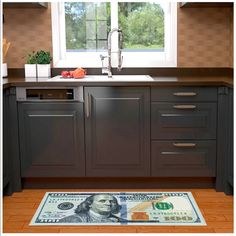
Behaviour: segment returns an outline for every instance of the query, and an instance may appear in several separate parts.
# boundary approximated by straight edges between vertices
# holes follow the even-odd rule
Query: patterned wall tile
[[[8,68],[20,68],[24,67],[26,57],[29,52],[40,50],[40,49],[48,51],[49,49],[52,53],[52,44],[51,21],[51,11],[50,6],[46,9],[42,8],[4,8],[4,17],[3,34],[11,44],[7,57]]]
[[[232,17],[229,16],[233,12],[232,8],[178,8],[178,39],[177,43],[178,47],[177,54],[178,52],[178,67],[232,67],[232,56],[233,58],[232,47],[233,42],[232,37],[233,26],[232,28]]]

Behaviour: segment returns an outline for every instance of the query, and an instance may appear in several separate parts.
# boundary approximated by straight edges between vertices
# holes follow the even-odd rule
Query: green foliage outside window
[[[119,3],[119,25],[122,29],[124,36],[124,48],[129,49],[164,49],[164,13],[162,9],[159,4],[145,3]]]
[[[106,3],[97,3],[75,2],[65,2],[65,11],[66,33],[66,48],[70,50],[89,49],[97,49],[97,41],[101,41],[108,38],[107,37],[110,30],[110,4]],[[106,34],[104,38],[100,39],[98,38],[99,22],[104,21],[106,24]],[[95,47],[88,48],[89,42],[95,42]],[[89,33],[92,36],[87,36],[91,29],[93,25],[95,28],[94,32]]]
[[[110,17],[110,3],[104,3],[66,2],[65,7],[66,35],[66,46],[67,50],[91,50],[107,49],[107,37],[111,28]],[[144,2],[119,2],[119,27],[122,29],[124,37],[123,48],[130,50],[155,50],[164,49],[164,12],[162,8],[159,4]],[[102,37],[100,34],[101,30],[105,31]]]

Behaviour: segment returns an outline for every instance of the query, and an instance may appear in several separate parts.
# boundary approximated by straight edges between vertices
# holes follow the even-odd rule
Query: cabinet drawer
[[[190,141],[182,140],[181,141],[175,140],[170,141],[152,141],[151,158],[151,170],[152,176],[161,177],[193,177],[197,176],[206,177],[214,177],[216,174],[216,141],[198,141],[194,140]]]
[[[178,102],[185,101],[193,102],[196,101],[217,101],[217,89],[214,87],[166,87],[168,88],[153,87],[151,90],[151,101],[180,101]]]
[[[216,103],[152,103],[151,108],[151,135],[152,139],[216,139]]]

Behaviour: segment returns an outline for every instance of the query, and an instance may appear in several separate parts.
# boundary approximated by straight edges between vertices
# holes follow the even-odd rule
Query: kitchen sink
[[[52,78],[48,79],[48,81],[77,81],[82,80],[88,82],[97,82],[101,81],[102,82],[107,81],[111,81],[117,82],[121,81],[123,82],[128,81],[126,82],[147,81],[153,81],[153,78],[148,75],[113,75],[112,78],[110,78],[106,75],[88,75],[81,79],[68,78],[64,78],[61,76],[56,76]]]

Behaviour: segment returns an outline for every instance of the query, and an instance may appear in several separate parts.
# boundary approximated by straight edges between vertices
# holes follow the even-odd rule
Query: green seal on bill
[[[172,203],[164,202],[158,202],[154,203],[154,208],[160,210],[169,210],[174,208]]]

